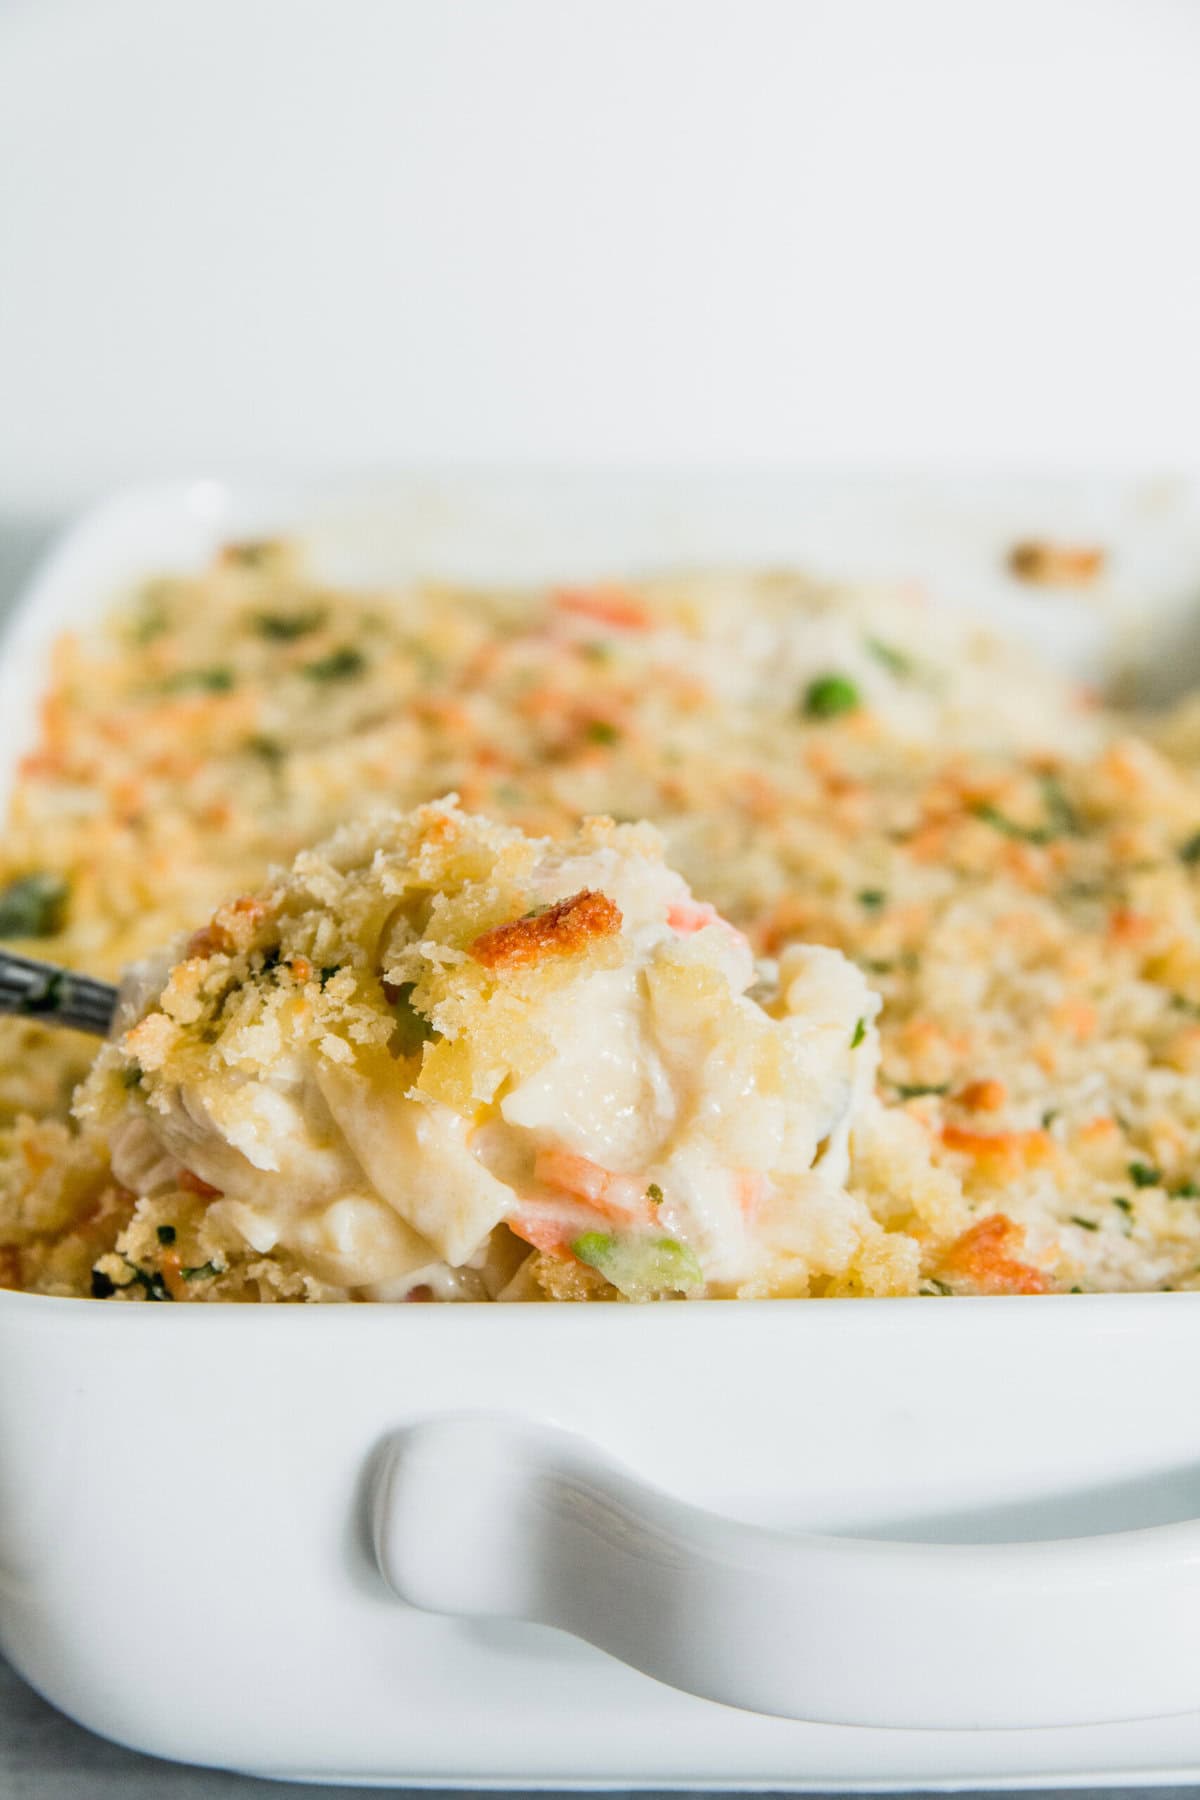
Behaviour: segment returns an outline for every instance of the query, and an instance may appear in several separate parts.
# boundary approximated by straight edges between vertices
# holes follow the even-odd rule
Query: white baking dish
[[[150,1752],[268,1774],[385,1783],[805,1788],[1193,1779],[1200,1775],[1200,1436],[1188,1401],[1200,1354],[1200,1295],[620,1307],[138,1308],[0,1294],[0,1645],[43,1694],[87,1725]],[[1098,663],[1106,618],[1142,592],[1170,622],[1200,578],[1200,491],[1186,483],[857,482],[794,476],[631,479],[414,478],[348,493],[234,497],[213,483],[126,496],[83,523],[35,581],[0,670],[4,765],[27,740],[47,641],[138,572],[198,562],[224,536],[303,523],[333,572],[521,577],[723,557],[801,561],[847,573],[912,574],[989,609],[1010,601],[1013,624],[1084,667]],[[1107,601],[1049,600],[1015,591],[1000,571],[1007,542],[1044,529],[1109,543],[1116,555]]]

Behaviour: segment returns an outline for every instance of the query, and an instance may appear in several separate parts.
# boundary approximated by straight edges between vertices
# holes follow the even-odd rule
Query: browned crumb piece
[[[0,1245],[0,1289],[19,1290],[22,1286],[22,1270],[20,1253],[16,1246],[8,1246]]]
[[[1011,549],[1009,560],[1010,571],[1020,579],[1036,585],[1066,587],[1083,587],[1089,585],[1101,575],[1105,567],[1106,553],[1101,547],[1059,544],[1046,540],[1031,539],[1020,542]]]
[[[532,1275],[537,1287],[541,1289],[547,1299],[561,1301],[608,1301],[619,1300],[623,1297],[595,1270],[579,1262],[544,1253],[538,1253],[532,1260]]]
[[[578,953],[594,940],[617,933],[622,925],[622,911],[605,894],[585,889],[542,912],[526,916],[484,932],[470,946],[471,957],[490,969],[512,970],[530,966],[546,957]]]
[[[269,909],[263,900],[253,895],[243,895],[218,909],[210,923],[193,933],[188,945],[188,956],[204,958],[218,952],[228,953],[246,950],[252,942],[259,926],[268,915]]]

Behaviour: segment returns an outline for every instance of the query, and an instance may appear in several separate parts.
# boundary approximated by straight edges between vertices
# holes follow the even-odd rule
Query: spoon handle
[[[110,1031],[119,991],[114,986],[57,966],[22,957],[0,949],[0,1013],[40,1019],[47,1023],[71,1028],[103,1037]]]

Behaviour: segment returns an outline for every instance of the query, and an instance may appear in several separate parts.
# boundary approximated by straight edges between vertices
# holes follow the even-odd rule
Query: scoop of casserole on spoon
[[[209,925],[125,982],[112,1033],[75,1105],[84,1125],[106,1136],[116,1179],[152,1211],[156,1195],[183,1190],[203,1201],[204,1255],[218,1272],[229,1255],[285,1259],[322,1298],[692,1297],[805,1291],[812,1274],[841,1275],[868,1254],[881,1287],[912,1280],[913,1239],[885,1231],[848,1188],[852,1134],[873,1120],[877,1000],[852,962],[824,946],[793,946],[764,980],[745,939],[667,867],[653,829],[592,819],[568,842],[532,839],[444,802],[348,826],[263,889],[221,907]]]

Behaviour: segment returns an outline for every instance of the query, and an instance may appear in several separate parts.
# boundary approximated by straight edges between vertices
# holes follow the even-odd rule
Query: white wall
[[[54,504],[129,474],[250,462],[361,464],[465,456],[651,461],[740,457],[1200,463],[1200,7],[1182,0],[339,0],[0,0],[0,504]]]

